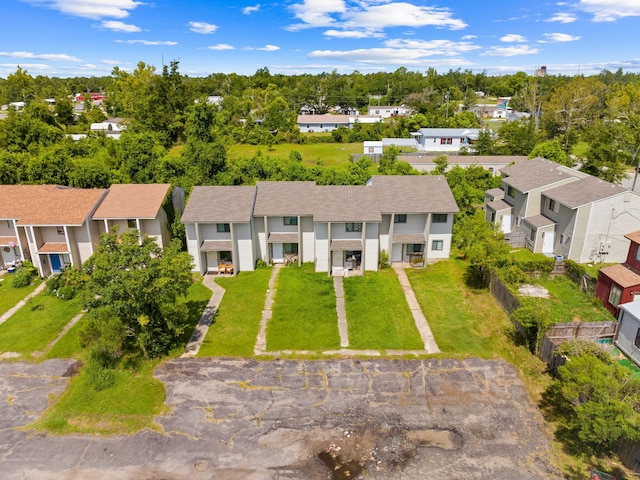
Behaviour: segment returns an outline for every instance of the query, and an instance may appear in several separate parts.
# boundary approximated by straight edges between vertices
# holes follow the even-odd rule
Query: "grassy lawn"
[[[215,279],[226,290],[218,311],[199,352],[198,356],[242,356],[247,357],[253,355],[254,347],[258,333],[268,285],[272,270],[268,267],[251,272],[241,272],[237,277]]]
[[[311,166],[319,162],[324,166],[331,167],[341,167],[346,168],[351,162],[350,154],[357,154],[362,153],[362,143],[314,143],[309,144],[285,144],[273,145],[271,151],[267,145],[252,145],[240,144],[234,145],[228,148],[228,159],[232,160],[242,157],[252,157],[260,150],[263,156],[288,158],[290,152],[294,150],[300,153],[303,160],[303,164]]]
[[[382,350],[389,349],[417,350],[424,348],[401,286],[394,271],[389,268],[378,272],[367,272],[363,277],[348,277],[344,279],[345,300],[350,344],[350,348]]]
[[[537,279],[537,283],[543,285],[549,292],[552,297],[550,300],[549,311],[550,316],[553,323],[570,322],[577,320],[588,322],[593,321],[606,321],[611,320],[611,315],[593,296],[579,291],[574,283],[566,277],[560,276],[553,279],[549,278],[543,278]]]
[[[313,264],[308,263],[301,267],[293,266],[282,269],[279,275],[272,318],[267,327],[267,350],[271,351],[290,350],[300,350],[317,351],[339,348],[340,342],[337,323],[336,301],[332,278],[325,273],[315,273]]]
[[[54,296],[50,296],[43,292],[34,297],[30,300],[0,327],[0,351],[18,352],[25,356],[37,351],[44,351],[48,344],[53,341],[64,327],[81,309],[78,301],[74,299],[70,300],[62,300]]]
[[[77,377],[72,378],[70,386],[67,390],[45,414],[32,426],[37,429],[42,429],[61,434],[77,433],[100,434],[121,434],[134,433],[144,428],[156,428],[152,418],[156,415],[162,413],[165,393],[163,384],[152,376],[158,361],[145,361],[138,372],[124,370],[116,372],[115,386],[97,392],[88,382],[88,374],[83,369]]]
[[[4,314],[7,311],[14,306],[40,285],[41,281],[40,279],[35,279],[30,286],[19,288],[14,288],[11,284],[11,276],[4,274],[2,283],[0,281],[0,315]]]

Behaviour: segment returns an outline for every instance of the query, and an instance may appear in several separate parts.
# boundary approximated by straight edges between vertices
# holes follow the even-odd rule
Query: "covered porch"
[[[335,276],[345,276],[362,275],[363,247],[361,239],[333,239],[330,244],[330,275]]]
[[[203,274],[210,273],[215,273],[221,275],[235,275],[235,271],[233,257],[233,248],[231,240],[205,240],[201,243],[200,250],[202,258],[201,265],[203,265]]]

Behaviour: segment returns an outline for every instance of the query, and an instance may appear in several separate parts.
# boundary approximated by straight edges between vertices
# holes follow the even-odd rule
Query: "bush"
[[[17,268],[12,277],[12,286],[16,288],[22,288],[30,285],[32,281],[36,276],[38,272],[36,268],[33,265],[31,261],[25,260],[22,265]]]
[[[53,276],[46,281],[46,290],[48,294],[57,296],[62,299],[69,300],[75,297],[83,287],[87,280],[87,277],[80,271],[70,267],[66,267],[60,274]]]
[[[90,361],[85,368],[85,373],[88,383],[94,390],[99,391],[107,389],[115,385],[116,376],[115,371],[102,367],[98,362]]]
[[[383,269],[391,267],[390,266],[389,261],[388,254],[386,250],[382,250],[379,255],[379,261],[378,263],[379,269]]]
[[[265,268],[269,267],[268,263],[261,259],[258,259],[256,262],[256,269]]]

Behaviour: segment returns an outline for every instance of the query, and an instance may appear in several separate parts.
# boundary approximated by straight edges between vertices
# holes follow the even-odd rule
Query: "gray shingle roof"
[[[525,222],[533,227],[537,228],[541,228],[547,226],[555,225],[557,223],[543,215],[533,215],[535,216],[526,217],[524,220]]]
[[[459,209],[444,176],[434,175],[417,175],[413,176],[373,176],[368,183],[369,187],[376,191],[376,197],[381,213],[420,213],[424,212],[439,213],[457,213]]]
[[[501,188],[493,188],[495,189],[490,189],[485,191],[485,194],[490,196],[495,200],[504,198],[505,193],[503,189]]]
[[[527,161],[506,167],[501,170],[505,176],[504,182],[521,192],[526,193],[534,189],[552,185],[559,182],[564,182],[576,180],[581,176],[578,172],[574,175],[569,168],[564,168],[558,164],[540,157],[536,157]]]
[[[542,194],[572,209],[629,191],[621,186],[610,183],[596,177],[587,177],[546,191]]]
[[[229,223],[236,222],[241,223],[250,221],[255,198],[256,186],[195,186],[192,191],[181,220],[186,223],[203,222],[220,222]]]
[[[376,192],[365,186],[318,186],[315,199],[314,216],[314,221],[321,222],[381,222],[381,215],[376,198]]]
[[[316,187],[315,182],[311,181],[305,182],[258,182],[256,199],[254,211],[254,216],[286,216],[309,215],[313,214],[315,203]]]
[[[498,199],[491,202],[487,203],[487,206],[496,212],[505,210],[510,209],[513,207],[502,199]]]

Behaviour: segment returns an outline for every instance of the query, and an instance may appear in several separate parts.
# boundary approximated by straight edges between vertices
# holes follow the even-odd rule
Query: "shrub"
[[[22,265],[17,268],[12,277],[12,286],[16,288],[21,288],[30,285],[32,281],[36,276],[38,272],[37,270],[33,265],[31,261],[25,260]]]
[[[116,376],[115,371],[102,367],[98,362],[90,361],[85,368],[85,375],[90,386],[97,391],[105,390],[115,385]]]
[[[87,276],[80,271],[70,267],[66,267],[60,274],[53,276],[46,281],[46,290],[48,294],[57,296],[62,299],[69,300],[75,297],[83,287],[87,280]]]
[[[264,260],[260,259],[259,258],[256,262],[256,269],[265,268],[266,268],[270,266]]]
[[[379,269],[383,269],[388,268],[390,267],[388,254],[386,250],[382,250],[379,255],[379,260],[378,265]]]

